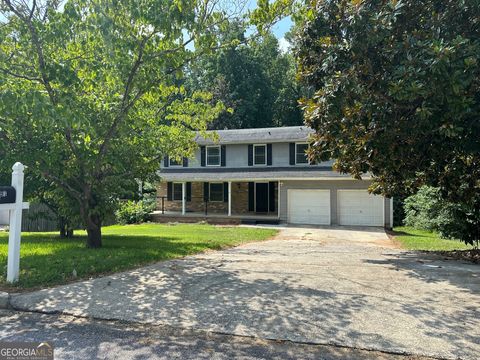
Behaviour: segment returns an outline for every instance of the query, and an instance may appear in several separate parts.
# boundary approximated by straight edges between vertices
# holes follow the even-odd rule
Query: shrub
[[[144,201],[132,201],[130,200],[125,202],[121,203],[118,209],[115,214],[117,221],[121,224],[133,224],[145,222],[151,220],[151,212],[154,210],[155,206],[153,203]]]
[[[419,229],[435,231],[439,233],[441,237],[461,240],[466,243],[478,247],[480,236],[480,209],[473,207],[469,207],[464,204],[457,204],[446,201],[442,198],[442,194],[438,188],[423,186],[417,193],[405,199],[404,205],[405,215],[404,224]]]
[[[431,230],[438,231],[438,218],[442,212],[445,204],[441,199],[441,195],[439,189],[431,187],[425,186],[421,188],[417,193],[406,198],[404,203],[405,217],[404,221],[406,226],[411,226],[418,229]]]

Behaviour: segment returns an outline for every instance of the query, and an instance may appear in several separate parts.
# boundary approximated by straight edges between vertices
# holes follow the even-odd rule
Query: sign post
[[[0,193],[0,210],[5,210],[9,211],[9,235],[8,252],[7,275],[7,282],[12,283],[18,281],[19,275],[20,248],[21,236],[22,214],[22,209],[29,209],[29,204],[23,201],[24,169],[24,165],[18,162],[12,166],[12,179],[11,188],[4,188]]]

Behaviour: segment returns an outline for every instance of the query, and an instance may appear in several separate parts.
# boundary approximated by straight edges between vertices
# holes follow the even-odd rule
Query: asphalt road
[[[327,360],[342,359],[363,360],[370,359],[385,360],[428,359],[426,358],[401,356],[378,352],[330,346],[299,344],[289,342],[263,341],[250,338],[213,334],[188,332],[176,329],[154,326],[136,325],[113,321],[102,321],[58,315],[8,311],[4,310],[0,312],[0,341],[46,341],[54,345],[56,359],[137,359],[304,359],[323,359]]]

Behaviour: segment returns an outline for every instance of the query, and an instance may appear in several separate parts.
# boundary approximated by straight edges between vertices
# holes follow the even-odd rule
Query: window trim
[[[267,148],[267,144],[253,144],[253,166],[266,166],[267,164],[267,153],[268,149]],[[254,160],[256,160],[255,151],[256,147],[263,147],[265,150],[264,155],[264,159],[265,159],[263,164],[259,164]]]
[[[206,151],[205,152],[205,164],[207,167],[210,166],[214,167],[217,166],[221,166],[222,161],[221,146],[222,145],[210,145],[205,147]],[[218,148],[219,154],[219,163],[217,164],[209,164],[208,161],[209,157],[208,154],[209,148]]]
[[[209,182],[209,188],[208,201],[211,202],[217,203],[224,202],[224,197],[223,199],[225,189],[224,188],[224,183],[222,182]],[[213,184],[221,184],[222,188],[222,199],[220,200],[211,200],[211,193],[212,195],[211,186]]]
[[[172,201],[183,201],[183,183],[181,182],[172,182]],[[175,185],[177,185],[177,184],[181,186],[182,190],[181,194],[180,199],[176,199],[175,196]]]
[[[169,162],[169,167],[179,167],[183,166],[183,161],[181,161],[177,164],[172,164],[172,158],[170,157],[168,158]]]
[[[306,155],[305,153],[305,156],[307,161],[303,163],[304,162],[299,163],[298,161],[297,163],[297,157],[298,153],[297,148],[298,145],[307,145],[308,148],[308,143],[306,142],[297,142],[299,143],[295,143],[295,165],[310,165],[310,161]]]

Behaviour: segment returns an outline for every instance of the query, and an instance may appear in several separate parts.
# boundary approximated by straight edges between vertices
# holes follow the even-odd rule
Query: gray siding
[[[272,145],[272,165],[275,166],[290,166],[289,161],[289,143],[277,143]]]
[[[248,164],[248,144],[230,144],[226,146],[226,168],[251,168]],[[289,143],[272,143],[272,167],[279,167],[290,166],[289,159]],[[195,153],[194,157],[189,159],[188,168],[201,168],[201,155],[200,148],[198,148]],[[334,161],[325,161],[313,166],[331,166]],[[294,167],[303,167],[307,165],[300,165],[298,166],[291,166]]]
[[[287,191],[290,189],[330,189],[331,224],[334,225],[338,224],[337,217],[337,190],[344,189],[365,189],[365,192],[372,181],[366,180],[327,180],[309,181],[303,180],[295,181],[281,181],[280,192],[280,219],[283,223],[287,221],[288,211],[288,200]],[[390,222],[390,199],[384,198],[385,224],[386,227],[391,227]]]
[[[235,168],[244,167],[248,166],[248,145],[244,144],[237,144],[235,145],[226,145],[226,167],[230,167]]]

